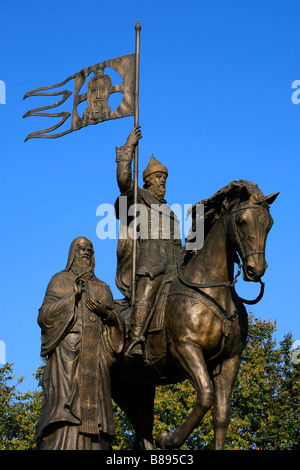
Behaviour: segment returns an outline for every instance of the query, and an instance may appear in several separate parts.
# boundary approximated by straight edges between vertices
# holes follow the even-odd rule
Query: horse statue
[[[201,201],[204,206],[204,243],[201,249],[193,251],[187,250],[185,245],[182,250],[182,262],[175,271],[166,275],[167,279],[163,282],[146,333],[146,355],[144,360],[128,358],[122,354],[112,368],[112,394],[114,400],[126,414],[135,429],[135,440],[134,449],[172,449],[181,447],[211,406],[214,412],[214,450],[224,450],[226,433],[230,420],[230,395],[239,370],[241,355],[246,343],[248,322],[244,303],[256,303],[262,297],[264,284],[261,279],[266,269],[265,250],[267,235],[273,223],[269,207],[280,193],[264,196],[256,184],[243,180],[230,183],[208,199]],[[153,442],[153,429],[155,386],[178,383],[187,379],[193,384],[198,399],[187,419],[172,432],[162,432]],[[247,302],[239,297],[234,288],[238,275],[242,269],[244,281],[261,282],[261,292],[256,300]],[[118,307],[125,326],[128,321],[129,306],[120,307],[121,300]],[[239,273],[234,277],[234,263],[239,262]],[[197,222],[194,215],[193,223]]]

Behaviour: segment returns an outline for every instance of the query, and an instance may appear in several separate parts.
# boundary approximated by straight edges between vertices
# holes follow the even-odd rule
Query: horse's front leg
[[[235,382],[240,365],[240,356],[236,355],[231,358],[227,359],[222,362],[221,369],[218,366],[212,375],[213,384],[215,392],[214,397],[213,413],[214,417],[214,450],[223,450],[225,445],[225,440],[227,431],[230,421],[230,408],[229,404],[233,386]]]
[[[155,387],[150,385],[140,385],[136,383],[123,381],[118,376],[118,370],[112,376],[112,395],[115,402],[125,413],[133,426],[135,431],[135,435],[134,450],[155,450],[152,432],[153,428],[154,410]]]
[[[183,445],[185,441],[206,413],[211,407],[213,403],[213,397],[214,393],[212,385],[204,359],[201,348],[195,344],[191,343],[174,343],[170,348],[170,352],[180,365],[195,388],[197,392],[197,401],[192,411],[184,423],[177,428],[172,432],[164,432],[160,434],[156,440],[156,443],[159,448],[166,449],[177,448]]]

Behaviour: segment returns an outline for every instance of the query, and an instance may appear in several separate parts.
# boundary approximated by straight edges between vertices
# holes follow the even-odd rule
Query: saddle
[[[176,268],[164,275],[156,296],[155,302],[151,310],[145,326],[145,330],[144,334],[146,339],[145,343],[144,356],[143,358],[145,365],[151,365],[163,358],[166,354],[165,314],[165,310],[170,289],[171,283],[177,274],[177,270]],[[114,299],[115,310],[122,320],[125,332],[125,338],[128,340],[131,321],[131,306],[129,297],[122,299]]]

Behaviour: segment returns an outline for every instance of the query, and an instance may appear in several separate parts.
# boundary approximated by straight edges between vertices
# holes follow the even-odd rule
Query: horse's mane
[[[260,204],[264,204],[264,195],[255,183],[245,180],[235,180],[222,188],[209,198],[200,201],[191,207],[187,214],[188,217],[192,213],[192,225],[186,240],[188,241],[193,239],[198,215],[196,209],[198,204],[204,204],[204,238],[205,238],[215,223],[223,212],[228,209],[234,204],[239,201],[244,201],[250,199],[254,202]]]

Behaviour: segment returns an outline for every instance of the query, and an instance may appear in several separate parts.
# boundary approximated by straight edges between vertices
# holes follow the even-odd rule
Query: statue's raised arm
[[[138,142],[142,137],[141,133],[140,126],[133,129],[129,135],[126,142],[124,146],[116,147],[117,176],[117,180],[118,184],[121,194],[128,192],[131,188],[133,183],[132,178],[132,170],[131,165],[133,157],[134,150]]]

